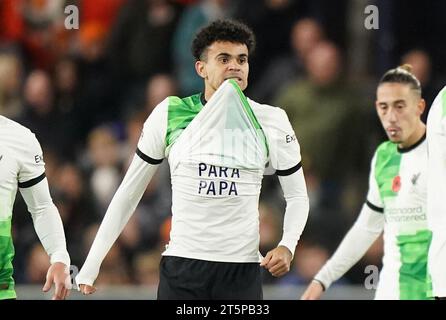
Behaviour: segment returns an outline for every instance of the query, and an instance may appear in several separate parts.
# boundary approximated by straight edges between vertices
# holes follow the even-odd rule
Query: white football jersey
[[[429,268],[432,279],[433,292],[434,296],[446,297],[446,206],[444,197],[446,196],[446,87],[439,92],[432,105],[428,116],[427,127],[428,155],[428,218],[429,226],[433,233],[431,246],[429,253]]]
[[[0,116],[0,287],[4,290],[0,290],[0,299],[5,298],[15,298],[12,261],[14,256],[14,249],[12,241],[11,229],[12,211],[18,187],[23,188],[31,187],[41,181],[45,178],[44,169],[44,164],[41,147],[35,136],[30,130],[7,118]]]
[[[376,152],[372,162],[367,203],[371,209],[377,211],[381,210],[385,217],[384,232],[384,250],[383,265],[376,294],[376,299],[426,299],[430,288],[428,283],[427,262],[427,255],[432,235],[427,226],[427,206],[426,202],[427,192],[427,144],[424,138],[408,149],[399,149],[396,144],[389,141],[380,145]]]
[[[156,107],[145,123],[142,136],[138,145],[138,155],[154,165],[167,156],[170,165],[172,186],[172,225],[169,244],[163,255],[167,255],[212,261],[233,262],[259,262],[259,222],[258,203],[263,175],[269,162],[279,175],[287,175],[299,170],[301,161],[299,145],[285,112],[281,109],[257,103],[245,97],[235,82],[230,80],[222,84],[207,103],[203,103],[200,94],[182,99],[175,97],[169,97]]]

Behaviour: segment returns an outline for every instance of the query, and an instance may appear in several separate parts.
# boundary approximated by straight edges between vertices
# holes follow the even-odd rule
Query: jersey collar
[[[426,133],[424,133],[424,135],[414,144],[408,147],[404,148],[397,147],[398,152],[401,153],[406,153],[414,149],[420,145],[426,138]]]

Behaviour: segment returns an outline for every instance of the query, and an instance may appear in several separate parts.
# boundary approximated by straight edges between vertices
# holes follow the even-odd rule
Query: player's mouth
[[[241,77],[235,76],[229,76],[231,77],[226,77],[225,80],[231,79],[236,80],[236,81],[241,82],[243,81]]]
[[[397,127],[390,127],[386,129],[387,132],[390,137],[396,136],[399,132],[400,134],[401,129]]]

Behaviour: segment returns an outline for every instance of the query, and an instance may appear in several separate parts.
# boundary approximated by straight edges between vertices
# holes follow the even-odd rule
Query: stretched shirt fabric
[[[445,203],[446,189],[446,87],[439,92],[432,105],[428,116],[427,127],[428,157],[428,218],[429,226],[433,233],[432,241],[429,253],[429,270],[432,278],[433,296],[446,297],[446,207]]]
[[[183,99],[176,97],[169,97],[160,104],[146,122],[138,148],[144,154],[155,159],[168,158],[171,172],[172,186],[172,226],[169,245],[163,255],[171,255],[213,261],[240,262],[259,262],[259,228],[258,205],[262,177],[269,160],[276,170],[297,170],[300,165],[300,155],[299,146],[285,112],[278,108],[262,105],[246,98],[233,80],[228,80],[218,89],[204,107],[199,94]],[[284,241],[293,253],[297,235],[285,235]]]
[[[44,164],[41,147],[34,135],[31,131],[6,117],[0,116],[0,299],[8,299],[15,298],[16,294],[14,289],[13,268],[14,249],[11,232],[12,210],[18,188],[22,195],[32,216],[35,228],[40,240],[51,259],[51,263],[61,262],[68,266],[70,265],[70,259],[66,250],[65,235],[59,214],[51,199],[44,170]]]
[[[363,255],[380,234],[384,230],[384,252],[383,263],[375,299],[427,299],[430,291],[427,268],[427,256],[432,233],[427,228],[426,204],[427,194],[427,144],[424,136],[419,142],[409,148],[401,149],[395,144],[389,141],[380,145],[376,151],[372,160],[367,200],[356,222],[344,239],[337,251],[333,256],[315,277],[327,287],[351,268]]]

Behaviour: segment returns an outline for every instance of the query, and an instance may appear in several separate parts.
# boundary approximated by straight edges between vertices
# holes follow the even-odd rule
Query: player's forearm
[[[309,203],[305,181],[302,169],[288,176],[280,176],[279,179],[281,185],[284,193],[284,197],[286,201],[286,209],[284,217],[283,232],[282,239],[279,244],[288,248],[294,256],[295,248],[306,224],[309,210]]]
[[[349,231],[334,254],[318,273],[314,278],[322,282],[326,289],[335,281],[341,277],[354,265],[358,262],[367,251],[376,239],[378,238],[382,231],[384,223],[384,218],[383,214],[374,212],[364,205],[360,215],[358,219]]]
[[[47,180],[45,179],[39,183],[29,188],[20,189],[22,195],[32,216],[35,230],[43,246],[50,258],[51,263],[61,262],[68,266],[70,265],[70,258],[66,248],[66,244],[65,235],[62,222],[59,213],[52,200],[49,191]]]
[[[80,283],[92,285],[98,274],[101,263],[129,220],[147,187],[147,186],[157,169],[158,165],[150,165],[135,155],[133,160],[121,184],[113,198],[110,204],[99,229],[86,260],[77,278],[77,283]]]

